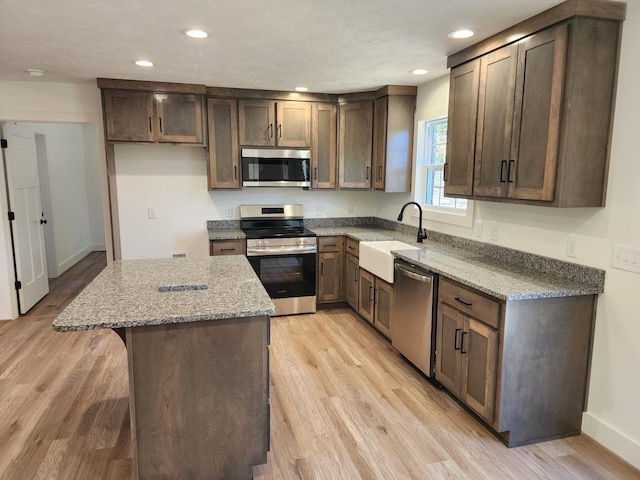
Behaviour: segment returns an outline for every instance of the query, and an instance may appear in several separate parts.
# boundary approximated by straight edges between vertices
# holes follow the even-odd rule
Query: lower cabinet
[[[317,277],[317,303],[329,303],[344,301],[344,285],[343,281],[344,275],[344,237],[340,236],[332,236],[330,237],[318,237],[318,254]]]
[[[346,301],[353,309],[358,310],[359,288],[359,258],[347,252],[345,260],[345,297]]]
[[[210,240],[210,256],[223,255],[246,255],[246,240],[242,239],[232,239],[230,240]]]
[[[359,268],[360,273],[359,278],[359,292],[358,311],[365,319],[371,323],[382,333],[386,336],[390,338],[391,313],[391,309],[393,297],[393,285],[392,285],[377,277],[366,270]]]

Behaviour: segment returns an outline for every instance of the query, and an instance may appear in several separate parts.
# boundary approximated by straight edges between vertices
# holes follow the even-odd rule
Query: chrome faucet
[[[414,201],[406,202],[402,207],[397,219],[399,221],[403,221],[403,213],[405,209],[408,205],[413,204],[417,206],[420,214],[419,219],[418,231],[417,236],[417,242],[422,244],[424,239],[427,239],[427,234],[426,229],[422,229],[422,215],[423,213],[420,204]]]

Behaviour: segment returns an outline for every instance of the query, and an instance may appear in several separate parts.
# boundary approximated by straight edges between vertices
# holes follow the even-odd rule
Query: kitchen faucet
[[[419,203],[413,201],[405,203],[402,207],[397,219],[399,221],[403,221],[403,214],[404,210],[408,205],[413,204],[417,206],[420,212],[418,229],[417,238],[417,243],[422,243],[424,239],[427,239],[427,234],[426,229],[422,229],[422,209]]]

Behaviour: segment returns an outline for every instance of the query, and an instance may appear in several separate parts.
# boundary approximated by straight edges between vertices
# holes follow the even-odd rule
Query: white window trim
[[[423,162],[425,162],[425,153],[427,149],[427,124],[448,117],[442,116],[418,121],[418,131],[417,146],[414,177],[415,181],[415,191],[413,192],[414,200],[421,204],[423,211],[423,219],[433,221],[465,227],[472,228],[474,219],[475,205],[473,200],[467,200],[467,207],[466,212],[449,208],[426,205],[423,202],[425,196],[423,190],[426,186],[426,179],[424,176]],[[417,207],[406,212],[411,216],[417,218],[420,216]]]

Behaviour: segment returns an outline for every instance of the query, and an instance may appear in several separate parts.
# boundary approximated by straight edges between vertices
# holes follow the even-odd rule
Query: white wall
[[[190,256],[209,256],[206,220],[238,219],[240,204],[289,203],[302,203],[305,207],[305,216],[312,218],[319,217],[374,216],[376,210],[373,192],[330,192],[307,191],[297,188],[246,188],[240,191],[207,191],[206,152],[203,148],[147,145],[116,145],[115,149],[122,259],[170,257],[171,252],[185,252]],[[148,208],[156,208],[158,219],[148,219]]]
[[[84,152],[84,160],[86,179],[86,192],[89,220],[90,244],[93,251],[106,250],[104,221],[102,191],[101,161],[100,152],[104,150],[103,145],[98,143],[98,136],[97,125],[93,124],[82,124]]]
[[[640,136],[637,131],[637,113],[640,109],[640,97],[635,80],[640,73],[640,60],[635,47],[640,44],[640,3],[628,3],[628,11],[623,34],[606,208],[557,209],[476,201],[475,221],[483,222],[483,241],[488,242],[488,226],[492,223],[498,224],[499,234],[497,244],[567,261],[572,261],[606,270],[605,292],[599,297],[597,313],[588,406],[583,418],[583,431],[640,469],[640,416],[637,409],[640,404],[640,380],[636,371],[640,363],[640,310],[635,303],[640,290],[640,275],[611,268],[612,245],[622,245],[640,249],[640,163],[637,157],[640,150]],[[448,77],[420,86],[418,94],[417,121],[438,117],[448,102]],[[428,220],[427,228],[476,240],[472,229]],[[385,205],[378,199],[378,216],[395,219],[400,202],[411,199],[411,195],[397,195],[394,203]],[[578,255],[575,260],[566,256],[567,236],[578,237]],[[409,217],[406,222],[416,226],[416,219]]]
[[[95,83],[73,84],[54,83],[43,81],[0,81],[0,121],[39,122],[58,122],[85,123],[94,125],[97,138],[100,174],[102,179],[106,178],[106,164],[104,156],[104,144],[102,120],[100,92]],[[0,319],[15,319],[18,315],[16,296],[13,286],[13,267],[11,257],[11,246],[8,221],[6,215],[0,215]],[[7,212],[5,203],[6,191],[4,179],[0,183],[0,207]],[[100,187],[103,199],[107,199],[106,182],[103,182]],[[110,231],[106,231],[107,250],[111,250]],[[107,200],[102,209],[107,208]]]

